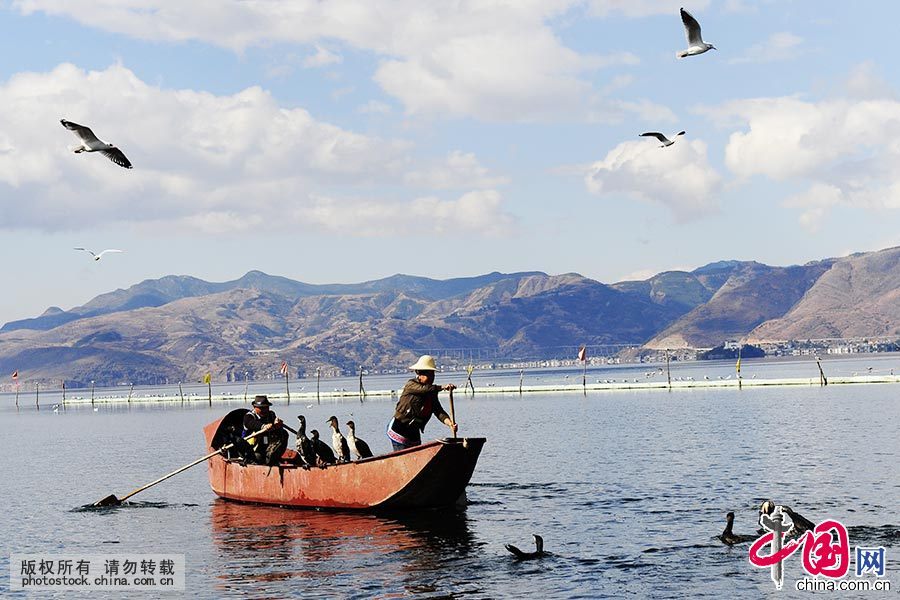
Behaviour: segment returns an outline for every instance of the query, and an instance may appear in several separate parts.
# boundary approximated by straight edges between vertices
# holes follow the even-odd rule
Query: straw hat
[[[272,406],[266,395],[257,395],[253,401],[251,406],[258,407],[265,407]]]
[[[415,364],[409,367],[409,369],[415,371],[423,370],[437,371],[434,358],[429,355],[422,355]]]

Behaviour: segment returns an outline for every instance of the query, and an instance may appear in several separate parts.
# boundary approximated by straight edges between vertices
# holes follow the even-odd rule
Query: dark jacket
[[[264,426],[273,423],[276,418],[274,411],[270,410],[259,416],[254,410],[249,410],[245,416],[243,421],[244,435],[245,436],[253,432],[258,431]]]
[[[442,421],[450,417],[442,407],[438,399],[438,394],[441,390],[441,386],[432,384],[423,384],[415,379],[410,379],[405,385],[395,409],[394,418],[395,423],[399,423],[405,429],[424,431],[425,426],[432,414]]]

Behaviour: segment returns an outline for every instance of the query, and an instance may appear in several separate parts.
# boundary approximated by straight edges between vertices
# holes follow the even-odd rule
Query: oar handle
[[[220,453],[234,446],[234,442],[222,446],[216,450],[160,478],[133,491],[119,499],[119,502],[122,502],[138,493],[151,487],[189,468],[207,460]],[[246,441],[253,437],[265,432],[272,428],[271,424],[242,438],[243,441]]]

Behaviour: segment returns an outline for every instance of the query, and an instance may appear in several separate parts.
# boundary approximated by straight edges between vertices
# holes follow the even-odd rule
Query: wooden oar
[[[455,425],[456,423],[455,419],[454,408],[453,390],[452,387],[449,391],[449,401],[451,422]],[[456,431],[451,427],[452,437],[453,439],[457,439]]]
[[[106,497],[92,504],[95,507],[102,507],[119,505],[124,501],[138,493],[155,485],[189,468],[207,460],[220,453],[234,446],[234,442],[221,447],[217,450],[202,457],[150,483],[136,489],[121,498],[117,498],[114,494]],[[263,433],[273,427],[270,425],[250,434],[242,439],[244,442]]]

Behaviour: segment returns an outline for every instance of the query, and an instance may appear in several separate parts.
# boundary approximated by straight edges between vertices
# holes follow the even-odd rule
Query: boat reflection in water
[[[306,590],[325,597],[370,596],[390,594],[430,593],[440,588],[448,556],[461,559],[473,554],[476,546],[464,511],[449,509],[416,512],[407,516],[301,510],[237,503],[216,498],[211,507],[212,534],[217,554],[218,588],[221,592],[239,592],[257,597],[283,597]]]

